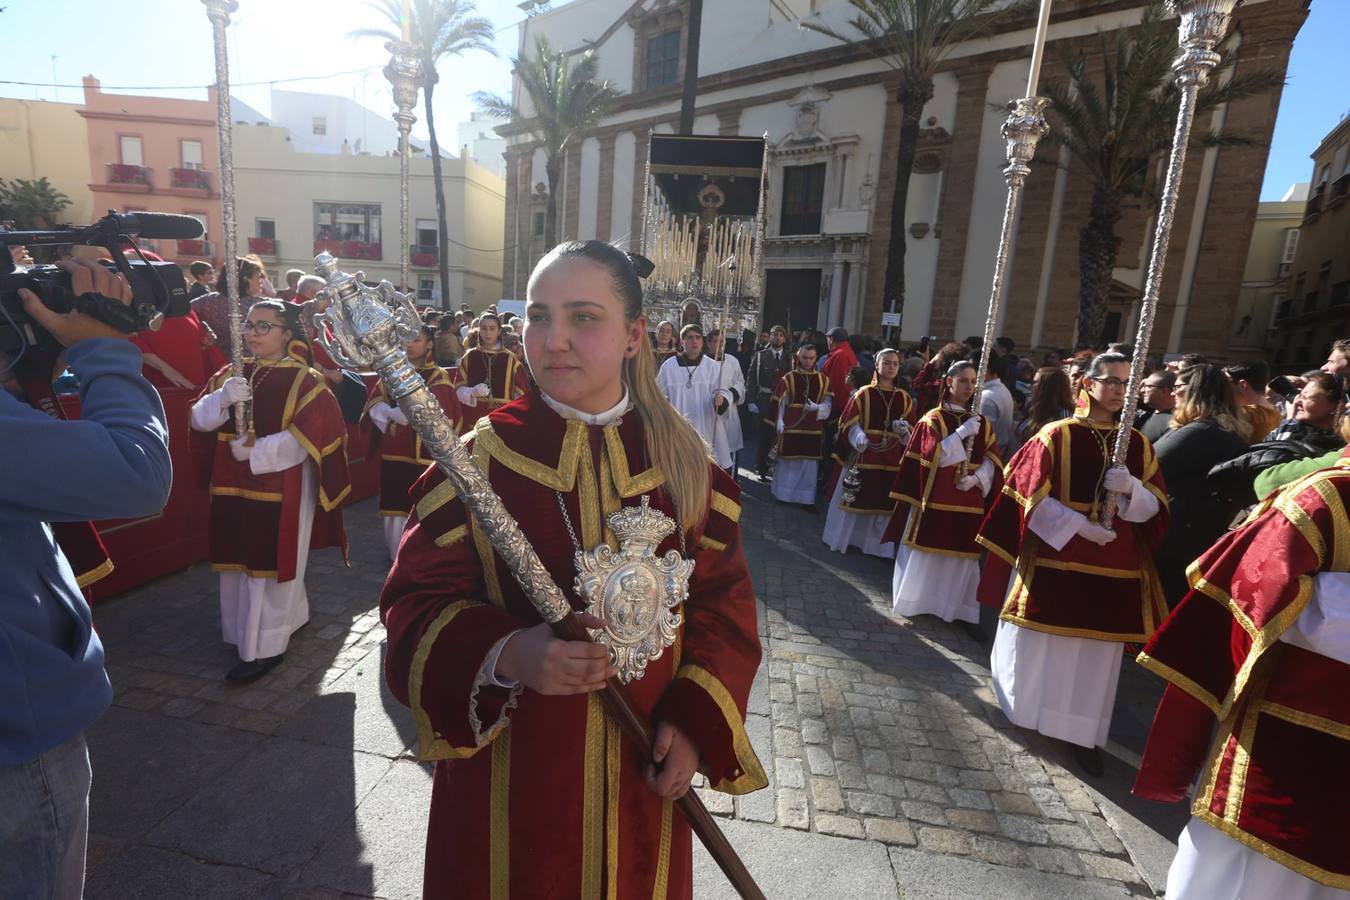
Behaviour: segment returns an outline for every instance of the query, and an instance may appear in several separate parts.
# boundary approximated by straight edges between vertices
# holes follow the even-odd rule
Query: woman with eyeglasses
[[[1166,488],[1151,444],[1132,428],[1126,466],[1111,465],[1130,368],[1128,357],[1107,352],[1092,359],[1081,382],[1088,404],[1072,417],[1046,427],[1012,457],[1005,471],[1005,485],[981,528],[979,542],[990,551],[979,585],[980,602],[1001,610],[990,666],[1000,707],[1013,723],[1072,744],[1078,764],[1092,776],[1105,770],[1098,748],[1106,743],[1120,670],[1123,643],[1147,641],[1168,612],[1153,560],[1168,527]],[[1102,513],[1109,492],[1119,497],[1115,518],[1108,522]]]
[[[1179,373],[1172,391],[1176,401],[1169,428],[1154,448],[1168,489],[1171,524],[1166,539],[1155,560],[1169,606],[1177,604],[1188,589],[1185,568],[1222,534],[1236,511],[1215,497],[1206,479],[1211,467],[1236,457],[1248,448],[1246,426],[1237,403],[1230,379],[1220,367],[1200,363]]]
[[[346,426],[337,401],[322,378],[311,367],[299,305],[265,299],[250,306],[241,334],[249,349],[242,376],[232,376],[229,366],[214,375],[191,410],[191,427],[207,439],[211,447],[211,563],[220,574],[222,635],[225,641],[237,647],[241,662],[225,676],[232,683],[252,682],[280,664],[291,635],[309,620],[304,577],[309,551],[330,547],[346,548],[340,505],[351,489],[346,456]],[[245,404],[245,434],[237,434],[233,406]]]
[[[950,621],[978,625],[979,548],[974,540],[987,508],[987,500],[1001,484],[1002,463],[994,430],[986,417],[969,415],[969,405],[976,389],[976,364],[960,359],[949,366],[941,390],[939,408],[927,411],[917,422],[905,450],[890,495],[897,502],[881,541],[899,544],[893,574],[893,612],[908,617],[926,613]],[[969,456],[965,441],[972,441]]]

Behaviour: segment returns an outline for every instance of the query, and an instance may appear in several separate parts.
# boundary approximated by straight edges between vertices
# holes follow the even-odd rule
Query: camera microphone
[[[133,234],[150,239],[167,239],[190,240],[200,238],[204,232],[204,227],[201,221],[193,216],[150,212],[137,212],[133,213],[111,213],[93,227],[98,228],[109,228],[119,234]]]

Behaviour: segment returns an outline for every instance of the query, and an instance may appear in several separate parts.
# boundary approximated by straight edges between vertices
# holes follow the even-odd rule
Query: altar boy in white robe
[[[732,414],[735,401],[731,388],[721,386],[722,373],[720,364],[704,353],[704,333],[700,325],[690,324],[682,328],[680,334],[682,351],[662,364],[658,377],[658,384],[674,407],[684,415],[709,445],[711,453],[719,466],[726,470],[734,460],[724,441],[718,441],[719,420]]]

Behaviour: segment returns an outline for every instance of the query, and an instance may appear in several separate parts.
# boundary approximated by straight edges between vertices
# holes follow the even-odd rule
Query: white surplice
[[[1167,900],[1247,900],[1251,898],[1274,898],[1278,900],[1350,900],[1350,892],[1322,885],[1265,856],[1193,817],[1179,838],[1177,853],[1169,870],[1166,893]],[[1337,572],[1315,574],[1313,592],[1308,605],[1289,629],[1279,639],[1350,666],[1350,574]]]
[[[743,432],[740,417],[739,408],[746,400],[746,385],[739,361],[734,357],[728,356],[724,362],[717,362],[721,378],[720,385],[724,396],[734,400],[725,414],[715,416],[715,432],[712,444],[715,458],[720,460],[725,457],[728,461],[728,466],[734,462],[736,455],[744,446]]]
[[[225,642],[236,646],[241,660],[246,662],[279,655],[287,648],[290,636],[309,620],[309,610],[304,578],[317,500],[317,466],[289,431],[257,438],[249,460],[250,469],[256,474],[284,471],[298,465],[302,466],[295,578],[283,583],[275,579],[251,576],[244,572],[219,572],[222,637]],[[191,424],[196,431],[215,431],[229,419],[230,407],[225,404],[221,390],[206,395],[192,407]]]
[[[1051,634],[999,621],[990,662],[995,693],[1002,710],[1012,723],[1084,747],[1106,745],[1123,656],[1122,643]],[[1026,526],[1045,543],[1059,551],[1074,536],[1085,517],[1048,496],[1038,503]],[[1158,499],[1136,479],[1130,494],[1122,496],[1117,515],[1122,520],[1138,523],[1149,521],[1159,511]],[[1111,552],[1107,543],[1103,553]]]
[[[725,469],[731,465],[733,459],[724,443],[719,449],[717,439],[719,417],[713,405],[713,397],[721,392],[728,402],[728,408],[723,417],[735,416],[735,411],[730,390],[720,388],[722,375],[720,363],[703,354],[697,366],[680,366],[680,356],[671,357],[663,364],[658,374],[658,384],[673,406],[682,413],[709,446],[711,454],[719,466]]]
[[[979,608],[976,596],[980,575],[978,559],[955,557],[908,546],[903,543],[903,536],[908,533],[910,521],[907,517],[893,572],[893,613],[907,617],[923,614],[934,615],[948,622],[959,621],[979,623]],[[938,477],[956,477],[950,469],[967,458],[963,440],[954,432],[944,439],[939,446],[939,471]],[[987,495],[993,483],[995,472],[993,462],[986,457],[973,473],[978,480],[982,494]]]

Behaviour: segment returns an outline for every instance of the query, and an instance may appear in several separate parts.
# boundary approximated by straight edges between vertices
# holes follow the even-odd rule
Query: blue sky
[[[214,80],[210,27],[199,0],[119,0],[111,5],[84,0],[0,0],[0,33],[6,48],[0,59],[0,80],[38,82],[39,86],[0,85],[0,96],[83,101],[79,88],[52,88],[51,83],[77,85],[84,74],[95,74],[106,87],[152,85],[204,85]],[[348,95],[378,112],[393,108],[387,86],[379,70],[389,57],[378,40],[352,40],[345,35],[352,29],[381,23],[363,0],[243,0],[230,32],[232,81],[236,84],[356,71],[352,74],[280,84],[281,88]],[[1345,73],[1345,39],[1350,33],[1350,0],[1313,0],[1310,16],[1295,42],[1261,197],[1276,200],[1291,183],[1310,179],[1310,155],[1322,137],[1350,110],[1350,82]],[[443,65],[435,101],[438,126],[449,142],[456,122],[466,120],[473,108],[467,97],[475,90],[510,91],[509,60],[516,52],[521,13],[514,0],[479,0],[479,11],[497,26],[498,59],[476,52]],[[240,86],[233,93],[265,113],[270,111],[268,86]],[[203,88],[125,92],[205,98]],[[425,137],[425,125],[419,120],[413,135]]]

